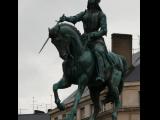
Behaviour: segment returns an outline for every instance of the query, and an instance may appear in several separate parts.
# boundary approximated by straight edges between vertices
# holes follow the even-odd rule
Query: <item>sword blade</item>
[[[48,41],[49,39],[49,36],[47,39],[40,50],[39,53],[39,55]]]

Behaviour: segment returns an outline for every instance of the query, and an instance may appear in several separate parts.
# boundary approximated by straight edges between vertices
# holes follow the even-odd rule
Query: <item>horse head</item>
[[[61,24],[58,24],[56,25],[52,28],[50,28],[52,29],[48,28],[49,32],[49,38],[51,38],[51,42],[54,44],[57,49],[59,53],[59,56],[64,60],[66,60],[70,58],[71,57],[70,48],[71,40],[69,39],[68,38],[67,34],[63,27],[61,27]]]
[[[83,47],[81,39],[81,34],[77,29],[77,28],[69,24],[63,23],[55,25],[53,28],[50,29],[49,27],[49,38],[51,38],[51,42],[54,44],[58,51],[61,58],[65,60],[75,58],[73,57],[78,56],[82,53]]]

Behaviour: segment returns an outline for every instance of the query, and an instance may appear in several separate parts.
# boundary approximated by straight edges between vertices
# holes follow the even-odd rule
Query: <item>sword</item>
[[[39,53],[39,55],[48,41],[49,39],[49,36],[47,39],[40,50]],[[58,22],[56,19],[57,24],[61,23],[60,22],[60,19]],[[48,31],[50,31],[50,28],[48,28]]]
[[[49,40],[49,36],[47,39],[40,50],[39,53],[40,55],[40,53],[48,41]]]

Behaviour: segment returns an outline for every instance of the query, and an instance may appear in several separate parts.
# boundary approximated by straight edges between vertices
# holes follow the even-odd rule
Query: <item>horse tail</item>
[[[122,60],[124,68],[124,74],[125,76],[128,70],[128,66],[126,58],[123,57]]]
[[[119,93],[120,95],[123,89],[124,83],[124,81],[125,77],[128,70],[128,67],[126,59],[123,57],[122,58],[123,69],[122,72],[122,77],[118,87],[119,91]]]
[[[121,80],[118,87],[119,93],[120,95],[123,89],[124,83],[124,78],[121,78]]]

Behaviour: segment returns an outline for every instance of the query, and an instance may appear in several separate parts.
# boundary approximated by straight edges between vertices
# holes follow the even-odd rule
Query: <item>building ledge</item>
[[[122,112],[139,112],[140,111],[140,107],[124,107],[119,109],[119,113]],[[107,117],[111,117],[112,113],[113,110],[111,109],[109,110],[105,110],[107,111],[101,112],[99,113],[98,118],[105,117],[103,116]],[[85,118],[81,120],[87,120],[90,118],[88,117]]]

